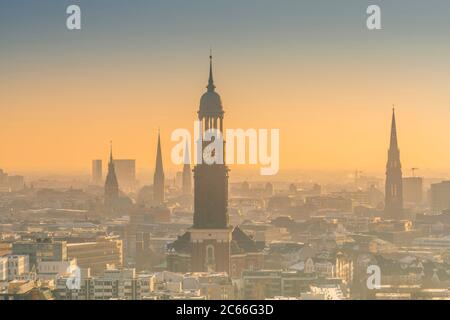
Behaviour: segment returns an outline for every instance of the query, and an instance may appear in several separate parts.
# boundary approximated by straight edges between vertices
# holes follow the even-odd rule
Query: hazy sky
[[[213,46],[215,81],[226,111],[225,127],[256,128],[281,128],[281,169],[366,170],[383,172],[386,161],[392,103],[396,105],[398,132],[402,163],[406,171],[412,167],[450,171],[450,0],[437,1],[291,0],[132,0],[66,0],[0,0],[0,167],[14,173],[27,170],[58,171],[89,171],[91,158],[107,158],[109,141],[113,139],[116,158],[137,158],[137,167],[153,170],[156,147],[157,127],[161,128],[165,165],[170,169],[170,133],[177,128],[193,128],[199,101],[207,83],[209,47]],[[66,30],[66,7],[71,4],[79,4],[82,11],[82,31]],[[382,30],[370,31],[366,28],[366,9],[369,4],[380,4],[382,11]]]

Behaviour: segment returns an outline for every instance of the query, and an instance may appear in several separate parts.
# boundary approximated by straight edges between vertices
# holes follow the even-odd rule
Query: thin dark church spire
[[[112,139],[110,142],[110,163],[114,162],[113,161],[113,157],[112,144]]]
[[[117,177],[115,171],[114,160],[113,162],[112,140],[110,143],[110,157],[108,165],[108,171],[105,182],[105,195],[104,193],[105,200],[105,204],[106,208],[109,213],[113,213],[119,197],[119,187]]]
[[[397,132],[396,125],[395,112],[395,108],[393,105],[392,112],[391,130],[390,143],[390,149],[398,149]]]
[[[158,134],[157,151],[155,167],[154,178],[154,186],[153,184],[154,192],[154,198],[155,204],[159,205],[163,204],[165,196],[165,177],[163,168],[162,151],[160,137],[160,132],[158,128]]]
[[[156,166],[155,171],[159,173],[163,172],[163,165],[162,156],[161,145],[160,136],[160,132],[158,129],[158,136],[157,149]]]
[[[401,219],[403,214],[403,197],[402,174],[400,158],[400,152],[398,146],[395,110],[393,107],[392,112],[390,143],[388,153],[388,159],[386,167],[385,201],[385,213],[387,217]]]
[[[215,87],[213,77],[213,70],[212,61],[213,57],[212,54],[212,50],[210,50],[210,55],[209,57],[210,61],[210,65],[209,76],[208,85],[207,87],[208,91],[214,91],[215,89]]]

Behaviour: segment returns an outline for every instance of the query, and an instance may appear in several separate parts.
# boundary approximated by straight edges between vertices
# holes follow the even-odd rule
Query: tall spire
[[[119,197],[119,187],[114,165],[113,159],[112,148],[112,142],[110,142],[110,158],[108,166],[108,171],[105,182],[105,204],[106,208],[109,213],[113,213]]]
[[[402,174],[400,158],[400,152],[398,146],[396,125],[395,110],[393,107],[392,114],[390,144],[388,152],[388,159],[386,167],[385,199],[385,213],[387,217],[399,219],[402,217],[403,211],[403,193]]]
[[[396,126],[395,111],[395,107],[393,107],[392,110],[392,115],[391,128],[390,145],[390,149],[393,150],[398,149],[397,132]]]
[[[110,141],[110,163],[114,162],[113,161],[112,148],[112,141]]]
[[[156,175],[156,172],[163,172],[163,164],[162,157],[161,144],[160,137],[160,133],[158,130],[158,136],[157,153],[156,162],[155,173]]]
[[[200,120],[206,119],[207,122],[211,120],[211,117],[223,117],[223,113],[224,113],[220,95],[215,91],[216,87],[214,83],[213,74],[213,63],[212,59],[213,59],[212,53],[210,53],[210,67],[209,74],[208,85],[206,86],[207,90],[202,96],[200,100],[200,104],[198,114]],[[206,127],[204,128],[209,128],[213,125],[210,123],[205,123]]]
[[[154,191],[154,198],[155,204],[159,205],[163,204],[165,196],[164,194],[165,190],[165,177],[163,168],[163,164],[161,146],[160,133],[158,129],[158,136],[157,151],[155,168],[153,185]]]
[[[210,50],[210,57],[209,55],[210,63],[210,67],[209,76],[208,85],[207,87],[208,91],[214,91],[215,89],[215,87],[213,79],[212,61],[213,56],[212,55],[212,50]]]

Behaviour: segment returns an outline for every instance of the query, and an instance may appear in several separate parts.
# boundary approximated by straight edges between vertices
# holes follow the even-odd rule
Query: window
[[[214,246],[212,245],[208,245],[206,248],[206,259],[208,264],[211,263],[213,263],[215,259],[214,252]]]

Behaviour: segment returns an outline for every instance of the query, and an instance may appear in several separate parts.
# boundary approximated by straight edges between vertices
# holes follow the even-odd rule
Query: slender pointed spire
[[[112,140],[110,143],[110,158],[108,166],[108,171],[105,182],[105,202],[106,208],[109,213],[114,213],[116,203],[119,197],[119,187],[114,165],[113,159],[112,144]]]
[[[390,141],[390,149],[395,150],[393,149],[398,149],[397,133],[396,126],[395,111],[395,107],[393,107],[392,112],[391,132]]]
[[[210,57],[209,55],[210,63],[210,67],[209,76],[208,85],[207,87],[208,91],[214,91],[215,89],[215,87],[213,79],[212,58],[213,60],[212,51],[211,49],[210,52]]]
[[[158,140],[157,151],[156,164],[155,173],[161,171],[159,172],[163,172],[163,168],[162,153],[161,148],[160,133],[158,129]]]
[[[403,216],[403,193],[402,174],[400,158],[400,152],[398,147],[396,123],[395,110],[393,107],[392,114],[390,144],[388,152],[388,159],[386,167],[385,199],[385,213],[387,217],[399,219]]]
[[[114,162],[113,161],[112,146],[112,141],[110,141],[110,163]]]
[[[162,151],[160,137],[160,132],[158,128],[158,136],[157,151],[155,168],[154,177],[154,200],[157,205],[161,205],[164,201],[165,177],[163,168]]]
[[[115,177],[115,169],[113,157],[112,142],[111,140],[110,143],[110,157],[108,167],[108,175],[114,175],[114,179],[118,180]]]

